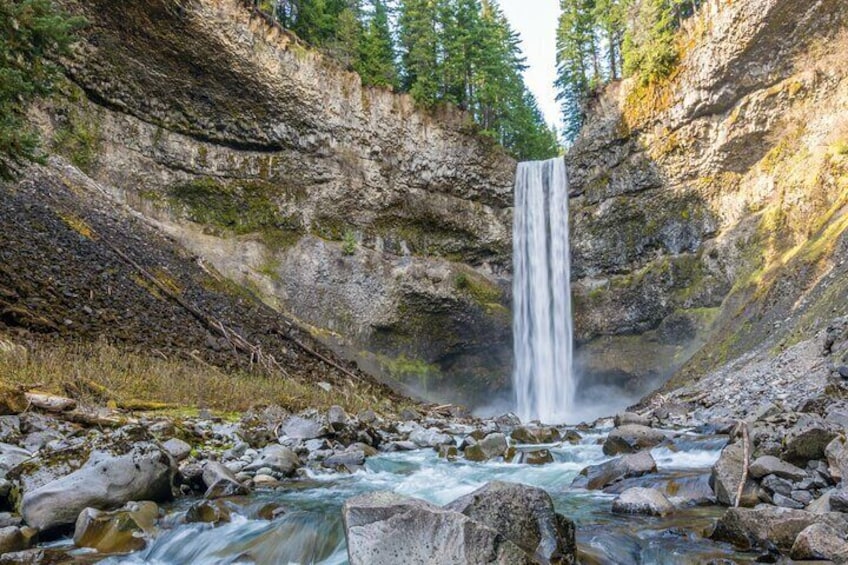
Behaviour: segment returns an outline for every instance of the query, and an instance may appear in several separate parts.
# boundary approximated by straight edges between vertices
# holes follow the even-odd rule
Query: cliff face
[[[397,378],[433,395],[466,382],[459,400],[473,400],[476,391],[506,386],[510,369],[511,334],[506,289],[511,258],[511,207],[514,161],[475,131],[464,115],[447,111],[434,116],[415,109],[409,97],[362,86],[358,77],[311,51],[236,0],[158,0],[119,4],[102,0],[62,0],[66,8],[91,22],[76,55],[65,63],[72,83],[42,114],[56,151],[67,156],[103,187],[230,278],[256,291],[267,303],[300,319],[315,335],[372,371]]]
[[[848,75],[845,54],[848,43],[848,7],[841,1],[752,0],[744,2],[711,2],[686,27],[680,68],[665,83],[644,86],[631,82],[612,86],[593,105],[588,123],[568,156],[572,180],[575,295],[581,352],[586,379],[620,378],[639,389],[677,372],[670,386],[686,383],[752,350],[769,356],[812,334],[848,309],[843,261],[848,223]]]

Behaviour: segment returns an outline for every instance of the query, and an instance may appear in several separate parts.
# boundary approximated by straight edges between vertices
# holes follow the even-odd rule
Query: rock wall
[[[511,256],[511,207],[514,161],[485,137],[478,136],[466,115],[446,108],[432,115],[416,109],[410,97],[363,86],[359,77],[313,51],[236,0],[160,0],[118,4],[104,0],[62,0],[66,8],[88,19],[84,40],[66,66],[71,83],[45,109],[43,123],[56,151],[68,157],[103,187],[230,278],[254,290],[267,303],[297,318],[322,340],[374,372],[399,379],[432,397],[451,389],[453,399],[472,401],[507,386],[512,361],[508,285]]]
[[[753,0],[733,3],[714,0],[688,23],[681,39],[682,61],[673,76],[659,84],[643,85],[631,80],[611,87],[593,103],[587,125],[568,156],[572,185],[574,290],[583,374],[589,381],[626,380],[637,393],[677,372],[672,385],[690,380],[757,347],[774,352],[846,311],[844,282],[833,275],[848,219],[848,76],[844,55],[848,40],[848,7],[841,1]]]

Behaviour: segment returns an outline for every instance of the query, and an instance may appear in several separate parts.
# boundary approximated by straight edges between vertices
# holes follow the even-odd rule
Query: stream
[[[554,454],[555,462],[539,466],[498,462],[474,463],[461,459],[451,462],[439,458],[433,449],[383,454],[368,459],[365,470],[352,474],[312,473],[306,478],[288,482],[282,489],[259,491],[248,497],[227,501],[233,511],[232,522],[217,526],[180,523],[180,515],[195,499],[183,499],[166,508],[169,515],[163,520],[164,526],[145,550],[133,555],[109,558],[102,563],[195,564],[299,563],[344,564],[347,558],[341,508],[347,498],[370,491],[391,490],[442,505],[469,493],[491,480],[518,482],[544,488],[554,500],[557,511],[575,520],[581,563],[640,564],[702,564],[713,559],[731,559],[738,563],[750,561],[752,555],[736,554],[731,547],[715,543],[700,537],[722,510],[713,506],[691,506],[664,518],[614,515],[610,510],[615,495],[569,487],[582,468],[608,460],[599,443],[606,430],[583,432],[581,443],[546,446]],[[727,438],[723,436],[698,436],[678,433],[673,451],[665,446],[653,450],[659,473],[624,481],[621,486],[647,486],[704,483]],[[270,521],[257,518],[259,509],[273,502],[287,510],[281,517]],[[70,552],[85,557],[81,549]]]

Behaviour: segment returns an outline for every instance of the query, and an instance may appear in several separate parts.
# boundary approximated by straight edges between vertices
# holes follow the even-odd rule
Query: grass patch
[[[103,390],[109,391],[110,401],[121,405],[143,407],[158,404],[183,407],[188,411],[204,408],[225,412],[242,412],[256,405],[278,404],[292,412],[309,408],[326,409],[333,405],[340,405],[352,414],[365,409],[387,412],[401,409],[385,398],[380,398],[368,384],[333,385],[330,391],[325,391],[314,382],[291,378],[262,376],[245,372],[228,372],[194,359],[167,358],[152,354],[143,354],[103,343],[75,345],[36,343],[24,354],[18,349],[0,350],[0,377],[3,381],[20,385],[39,384],[38,390],[63,395],[68,394],[68,390],[76,390],[79,401],[94,405],[103,405]],[[93,383],[98,386],[79,387],[80,382]]]

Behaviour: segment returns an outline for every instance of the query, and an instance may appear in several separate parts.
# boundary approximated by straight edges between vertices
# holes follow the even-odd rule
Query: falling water
[[[546,161],[525,162],[518,165],[515,188],[514,249],[514,341],[516,364],[513,378],[517,399],[518,415],[524,420],[538,419],[550,423],[564,423],[571,412],[574,395],[572,364],[572,340],[573,328],[571,308],[568,209],[568,183],[565,162],[560,158]]]

